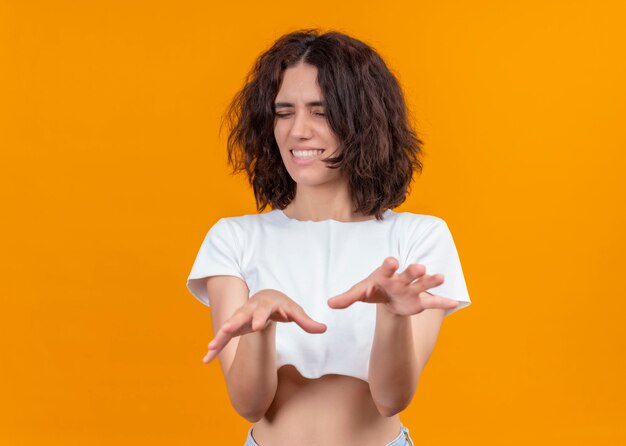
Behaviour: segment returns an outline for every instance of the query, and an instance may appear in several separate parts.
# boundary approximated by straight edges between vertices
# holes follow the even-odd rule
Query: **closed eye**
[[[295,113],[290,112],[288,113],[275,113],[275,116],[279,118],[286,118],[293,115]],[[315,116],[325,117],[327,115],[323,112],[313,112],[312,114]]]

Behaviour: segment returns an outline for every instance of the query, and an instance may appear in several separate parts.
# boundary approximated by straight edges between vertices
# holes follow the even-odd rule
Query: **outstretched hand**
[[[208,352],[203,359],[204,364],[213,360],[232,338],[254,332],[258,332],[267,328],[273,322],[294,322],[308,333],[324,333],[327,328],[325,324],[315,321],[304,312],[303,308],[282,292],[271,289],[264,289],[251,296],[246,303],[221,325],[214,338],[208,345]]]
[[[402,273],[396,274],[399,265],[397,260],[392,257],[387,257],[381,266],[372,272],[368,277],[354,285],[347,291],[329,299],[328,304],[331,308],[340,309],[346,308],[356,302],[375,303],[383,304],[392,313],[400,315],[408,315],[417,314],[426,309],[434,308],[447,309],[455,308],[459,303],[454,300],[431,294],[426,290],[440,285],[445,281],[442,274],[427,275],[424,265],[418,264],[409,264]]]

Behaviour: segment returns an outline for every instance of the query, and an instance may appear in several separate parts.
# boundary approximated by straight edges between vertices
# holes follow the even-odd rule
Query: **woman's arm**
[[[294,322],[309,333],[322,333],[326,331],[326,326],[311,319],[300,306],[283,293],[273,289],[263,289],[248,298],[249,289],[243,280],[237,277],[227,276],[212,276],[207,282],[209,300],[212,307],[213,327],[214,331],[219,327],[214,338],[209,344],[209,351],[203,360],[206,364],[218,355],[226,380],[230,399],[237,412],[251,422],[256,422],[262,418],[273,401],[277,387],[277,368],[275,340],[276,332],[276,322]]]
[[[275,340],[276,323],[272,321],[265,329],[234,337],[225,345],[218,355],[227,386],[229,397],[234,408],[238,413],[249,421],[255,422],[261,419],[269,407],[275,395],[277,384],[277,378]],[[248,300],[249,289],[244,281],[234,276],[212,276],[207,279],[208,294],[211,306],[212,324],[216,332],[238,309],[245,305]]]
[[[398,262],[394,257],[387,257],[382,265],[365,279],[352,286],[349,290],[328,300],[330,308],[345,308],[356,302],[362,302],[376,304],[376,321],[374,337],[369,363],[368,380],[373,400],[380,413],[385,416],[390,417],[398,413],[408,406],[414,395],[420,375],[434,347],[445,310],[458,307],[457,301],[432,294],[425,290],[443,284],[444,278],[442,274],[428,275],[423,265],[411,264],[402,273],[396,274]]]
[[[409,405],[416,391],[420,375],[434,348],[443,318],[444,310],[433,308],[414,315],[400,315],[389,312],[384,304],[377,304],[375,335],[371,353],[368,380],[373,399],[377,408],[382,415],[390,417],[400,412]]]
[[[249,333],[240,337],[237,348],[235,357],[226,377],[228,392],[232,403],[238,413],[251,422],[259,421],[264,415],[273,401],[277,387],[276,349],[275,344],[276,322],[272,321],[266,328],[258,332]]]

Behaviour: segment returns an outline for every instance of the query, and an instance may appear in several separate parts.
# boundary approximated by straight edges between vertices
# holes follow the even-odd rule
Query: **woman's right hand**
[[[226,321],[221,325],[214,338],[208,345],[209,351],[203,359],[204,364],[213,360],[229,341],[234,337],[254,332],[264,331],[273,321],[282,322],[295,322],[308,333],[322,333],[326,331],[326,325],[315,321],[309,317],[299,305],[282,292],[272,289],[265,289],[256,293]]]

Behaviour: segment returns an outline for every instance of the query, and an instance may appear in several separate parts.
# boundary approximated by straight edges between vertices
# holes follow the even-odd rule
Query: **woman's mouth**
[[[291,152],[294,157],[298,159],[303,159],[301,160],[316,158],[324,152],[324,150],[322,149],[311,149],[309,150],[291,150]]]

